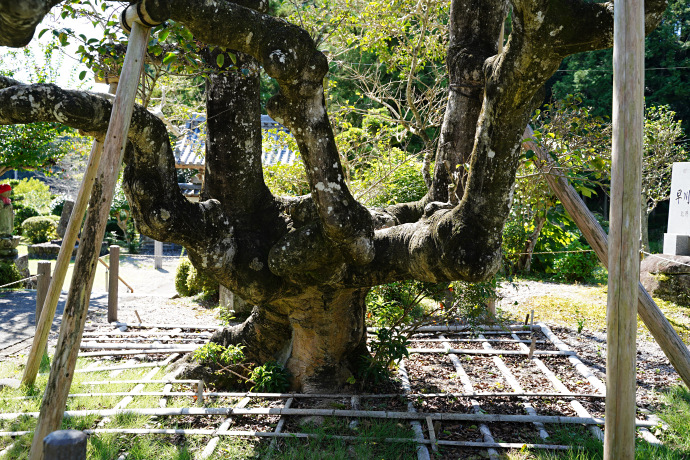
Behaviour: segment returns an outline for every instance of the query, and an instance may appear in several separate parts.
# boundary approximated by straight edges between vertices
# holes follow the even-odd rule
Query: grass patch
[[[537,320],[566,327],[578,331],[584,328],[597,332],[605,332],[606,325],[607,286],[584,287],[575,295],[571,294],[562,296],[552,295],[533,297],[517,305],[512,305],[503,309],[504,314],[515,321],[523,321],[525,317],[531,310],[535,310]],[[672,302],[655,298],[654,300],[679,335],[685,343],[690,343],[690,310]],[[642,321],[638,316],[638,337],[648,340],[653,339]]]

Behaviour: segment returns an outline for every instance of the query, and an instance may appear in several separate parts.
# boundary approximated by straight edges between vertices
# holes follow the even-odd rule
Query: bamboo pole
[[[430,456],[427,448],[421,444],[424,439],[424,436],[421,424],[418,420],[412,420],[410,424],[414,434],[414,438],[418,443],[416,451],[417,457],[418,460],[430,460]],[[405,365],[405,361],[400,361],[398,370],[398,374],[400,377],[402,386],[405,393],[411,393],[411,387],[408,374]],[[407,407],[408,411],[406,414],[414,414],[417,412],[412,401],[408,401]]]
[[[144,350],[178,350],[183,352],[188,351],[193,351],[199,347],[199,345],[193,344],[147,344],[125,343],[101,343],[97,344],[81,343],[80,349],[121,350],[129,349]]]
[[[547,423],[597,425],[604,425],[604,419],[596,417],[579,417],[555,415],[542,415],[532,416],[528,415],[471,413],[444,413],[356,410],[322,409],[264,408],[238,409],[227,407],[214,408],[210,407],[189,407],[187,408],[153,408],[82,410],[64,411],[64,417],[80,417],[94,415],[105,417],[110,417],[120,414],[127,414],[153,416],[177,416],[188,415],[195,416],[218,415],[248,415],[291,416],[355,417],[380,419],[423,420],[429,417],[433,420],[495,423],[499,422],[512,423],[532,423],[536,422]],[[40,412],[27,412],[25,413],[0,413],[0,420],[13,420],[23,416],[37,418]],[[637,426],[644,427],[656,427],[658,422],[632,419]]]
[[[217,446],[220,441],[220,437],[216,433],[223,431],[227,431],[233,421],[233,417],[228,417],[220,426],[218,429],[213,432],[213,436],[208,443],[199,456],[199,459],[202,460],[209,458],[214,452]],[[234,408],[241,408],[246,406],[250,402],[250,398],[244,397]]]
[[[603,395],[559,393],[554,393],[534,394],[523,392],[502,392],[500,393],[459,394],[443,393],[432,394],[386,395],[382,395],[391,398],[397,398],[402,396],[408,399],[451,397],[458,398],[476,398],[487,397],[496,398],[505,397],[512,398],[516,397],[523,398],[574,399],[587,398],[604,399]],[[86,393],[70,393],[67,398],[90,397],[135,396],[145,396],[188,397],[198,396],[198,392],[188,391],[181,391],[179,392],[162,390],[164,391],[139,392],[135,393],[129,392],[118,392],[100,393],[96,392]],[[219,392],[203,392],[205,398],[214,397],[240,397],[244,394],[239,393]],[[5,398],[8,400],[29,400],[42,397],[40,394],[33,396],[24,396]],[[136,381],[143,384],[156,383],[155,381]],[[257,395],[253,397],[277,398],[271,395],[265,396],[261,395]],[[336,398],[336,395],[326,395],[324,399],[331,398]],[[325,395],[308,396],[312,399],[322,397]],[[338,399],[347,395],[337,395]],[[380,399],[379,395],[374,395],[373,397]],[[301,397],[298,395],[290,400]],[[199,383],[197,380],[190,383]],[[589,417],[589,415],[579,415],[582,416]],[[116,383],[125,383],[123,382],[113,382]]]
[[[607,423],[604,435],[604,460],[612,460],[634,458],[635,454],[636,373],[637,289],[639,278],[641,171],[642,167],[644,98],[643,93],[644,71],[644,0],[628,0],[614,3],[614,34],[613,57],[614,81],[612,121],[613,128],[612,147],[608,297],[607,311],[606,412]]]
[[[532,128],[528,126],[525,131],[526,147],[534,151],[538,160],[537,164],[551,188],[563,204],[568,214],[572,217],[603,265],[608,268],[608,237],[601,226],[593,215],[587,208],[584,202],[560,171],[554,168],[553,162],[545,150],[531,140],[533,136]],[[690,388],[690,351],[643,286],[639,281],[637,285],[638,295],[637,312],[642,320],[673,366],[687,387]]]
[[[113,429],[88,429],[83,431],[86,435],[101,434],[137,434],[141,435],[154,434],[162,434],[169,435],[174,434],[208,436],[216,433],[220,436],[281,438],[299,438],[303,439],[312,438],[318,439],[324,436],[320,434],[306,433],[279,433],[273,432],[232,430],[220,431],[209,429],[150,429],[117,428]],[[480,448],[525,449],[570,450],[574,447],[567,445],[522,443],[518,443],[458,441],[436,440],[438,445],[457,447]],[[328,439],[333,439],[366,443],[371,442],[409,443],[431,444],[430,440],[424,439],[416,440],[412,438],[381,438],[357,436],[328,435]],[[29,431],[16,431],[12,432],[0,432],[0,436],[21,436],[32,433]]]
[[[465,392],[472,394],[474,391],[472,381],[462,365],[461,361],[456,355],[450,354],[449,358],[455,368],[457,377],[460,381]],[[485,423],[480,423],[478,428],[485,443],[491,443],[495,442],[490,429]],[[480,404],[478,400],[473,397],[470,401],[472,412],[476,414],[482,412]],[[498,458],[498,452],[493,448],[487,448],[487,455],[492,460]],[[450,348],[450,343],[445,342],[443,347]],[[445,338],[443,335],[440,335],[441,340]]]
[[[125,285],[129,290],[132,294],[134,292],[133,288],[120,276],[118,275],[117,279]],[[98,261],[109,271],[109,265],[103,259],[99,257]]]
[[[495,365],[513,390],[516,392],[524,392],[524,390],[516,378],[502,359],[498,356],[494,356],[492,359]],[[537,415],[537,413],[531,404],[531,403],[524,399],[526,398],[522,398],[521,404],[528,415]],[[546,431],[544,425],[540,423],[534,423],[535,427],[541,439],[546,439],[550,436]],[[486,349],[492,349],[489,343],[485,342],[482,346]]]
[[[211,330],[222,330],[225,328],[222,326],[196,325],[187,325],[165,324],[145,324],[147,323],[132,324],[121,322],[110,323],[115,327],[141,328],[145,328],[172,329],[188,329]]]
[[[190,332],[171,332],[135,331],[122,332],[120,331],[103,331],[101,332],[84,332],[82,337],[93,337],[110,336],[135,337],[164,337],[168,336],[173,337],[192,337],[200,339],[208,338],[213,334],[209,332],[202,332],[198,333]],[[117,337],[113,337],[113,341],[117,339]]]
[[[41,406],[41,415],[38,421],[29,457],[30,460],[42,460],[43,456],[41,445],[44,437],[49,433],[59,428],[75,368],[80,343],[101,244],[125,147],[141,70],[148,42],[149,28],[133,22],[124,64],[112,109],[110,122],[104,143],[104,157],[98,168],[99,186],[92,195],[89,215],[86,220],[78,252],[66,307],[64,313],[58,342],[52,365],[49,379]],[[26,381],[31,383],[35,380],[30,373],[25,373]]]
[[[416,354],[437,353],[442,354],[446,353],[450,354],[471,355],[485,355],[489,356],[498,355],[521,355],[526,356],[530,354],[530,351],[516,350],[507,350],[493,349],[489,350],[483,349],[459,349],[449,348],[445,349],[439,348],[411,348],[407,350],[411,354]],[[547,350],[538,350],[533,353],[534,355],[551,356],[570,356],[575,355],[575,351]]]

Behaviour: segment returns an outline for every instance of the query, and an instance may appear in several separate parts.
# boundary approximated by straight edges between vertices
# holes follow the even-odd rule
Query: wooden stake
[[[583,234],[603,265],[608,268],[608,237],[594,216],[588,209],[582,199],[564,176],[554,166],[548,152],[532,141],[533,135],[532,129],[529,125],[524,132],[525,146],[535,152],[538,159],[537,163],[547,182]],[[687,387],[690,388],[690,351],[663,313],[639,281],[637,286],[638,294],[638,314],[675,369]]]
[[[119,262],[120,246],[114,245],[110,247],[109,281],[108,292],[108,305],[107,322],[117,322],[118,294]]]
[[[39,261],[37,269],[38,278],[37,283],[36,308],[36,322],[38,323],[41,316],[41,312],[47,295],[51,280],[50,272],[51,270],[51,263],[48,261]]]
[[[127,139],[140,74],[148,42],[149,29],[135,22],[132,27],[120,81],[113,106],[108,130],[104,144],[104,159],[98,169],[99,187],[91,198],[90,212],[86,219],[63,317],[59,338],[43,400],[29,456],[30,460],[43,460],[42,443],[44,436],[60,427],[75,367],[92,287],[102,240]],[[36,373],[29,371],[30,358],[24,381],[34,383]],[[45,308],[41,320],[49,313]],[[75,224],[71,218],[70,226]]]
[[[628,0],[614,3],[614,26],[613,67],[614,71],[612,160],[607,323],[607,341],[606,384],[607,388],[604,460],[631,459],[635,457],[636,370],[637,286],[639,282],[640,198],[643,143],[644,103],[643,89],[644,81],[644,0]]]

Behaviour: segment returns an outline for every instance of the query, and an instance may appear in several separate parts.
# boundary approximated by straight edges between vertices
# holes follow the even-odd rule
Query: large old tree
[[[338,388],[352,375],[366,353],[365,296],[370,287],[397,280],[414,279],[426,281],[481,280],[493,275],[499,265],[502,229],[508,216],[523,132],[534,108],[542,102],[542,86],[568,54],[612,46],[614,5],[583,0],[452,0],[450,15],[450,44],[447,56],[450,87],[431,189],[422,201],[369,210],[352,197],[345,180],[324,100],[323,83],[329,64],[308,33],[297,26],[265,14],[267,1],[243,0],[237,4],[222,0],[146,0],[144,7],[155,21],[173,20],[186,26],[199,42],[236,51],[242,72],[219,72],[208,75],[206,103],[208,124],[205,187],[201,203],[190,203],[179,193],[172,149],[164,123],[139,106],[134,112],[125,159],[124,183],[140,232],[157,239],[179,243],[186,247],[194,264],[256,307],[245,324],[226,330],[219,340],[246,344],[246,352],[258,361],[277,360],[289,369],[294,390],[317,391]],[[45,85],[25,85],[0,76],[0,125],[53,120],[98,136],[106,132],[112,102],[107,97]],[[259,66],[279,82],[280,90],[268,103],[268,112],[295,135],[312,193],[298,198],[272,196],[262,174],[259,89]],[[58,1],[17,2],[0,0],[0,46],[22,46],[28,43],[40,18]],[[664,0],[646,1],[648,30],[658,22],[665,7]],[[506,45],[498,55],[499,35],[509,8],[512,12],[512,29]],[[469,174],[455,168],[469,162]]]

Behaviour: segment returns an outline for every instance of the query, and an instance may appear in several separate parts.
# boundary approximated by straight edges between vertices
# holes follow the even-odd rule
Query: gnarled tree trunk
[[[323,82],[329,64],[305,30],[257,11],[264,3],[241,4],[200,0],[145,0],[144,7],[153,21],[173,20],[186,26],[198,41],[208,44],[212,63],[218,47],[237,51],[238,64],[214,70],[208,78],[206,182],[201,203],[187,202],[178,189],[172,150],[164,123],[140,107],[134,110],[124,176],[125,190],[140,231],[156,239],[183,244],[195,266],[257,307],[245,323],[220,333],[215,339],[225,343],[243,343],[250,357],[259,361],[279,360],[291,371],[294,390],[323,391],[343,386],[366,352],[364,295],[371,286],[410,278],[433,282],[484,280],[499,269],[502,230],[510,209],[523,131],[534,108],[542,102],[542,86],[568,54],[611,46],[613,27],[612,5],[581,0],[512,0],[512,30],[506,46],[499,54],[497,43],[507,5],[507,0],[451,0],[449,67],[451,85],[433,181],[427,196],[419,202],[401,204],[381,210],[368,209],[352,197],[347,185],[325,104]],[[65,91],[51,85],[24,85],[0,76],[0,125],[53,120],[88,132],[105,133],[111,103],[105,97],[76,91]],[[267,104],[269,115],[290,129],[297,142],[312,193],[301,197],[274,197],[266,186],[262,173],[258,75],[259,66],[279,83],[280,91]],[[16,45],[34,30],[29,26],[0,33],[0,45]],[[662,0],[647,1],[648,31],[659,21],[666,4]],[[7,3],[0,1],[0,18]]]

